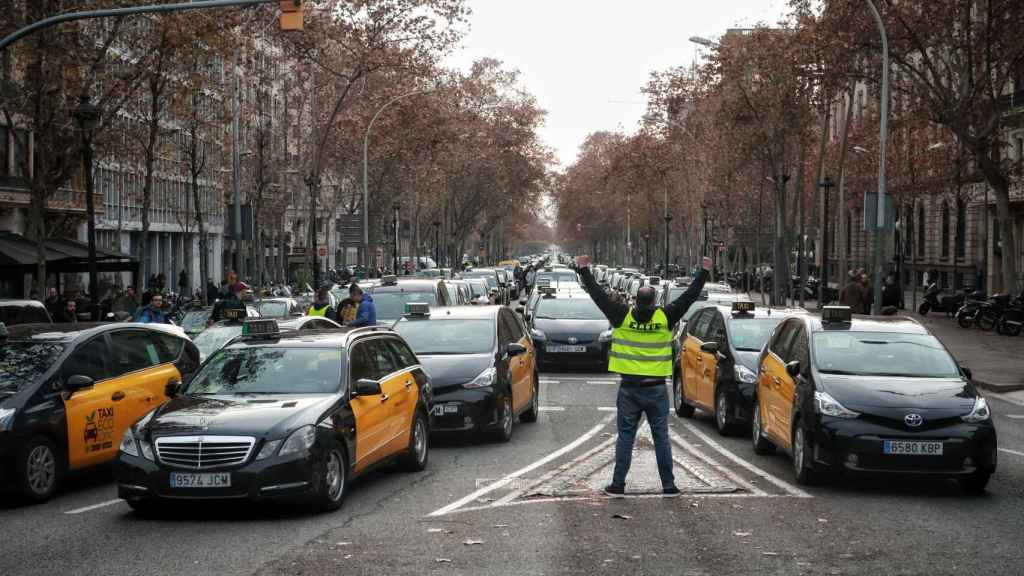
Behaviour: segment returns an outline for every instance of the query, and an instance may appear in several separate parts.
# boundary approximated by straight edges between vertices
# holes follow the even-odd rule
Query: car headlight
[[[313,446],[316,436],[314,427],[310,425],[295,430],[284,442],[281,446],[279,454],[282,456],[294,453],[301,453],[307,451]]]
[[[962,416],[962,421],[970,423],[978,423],[986,421],[991,417],[991,412],[984,397],[977,397],[973,408],[970,413]]]
[[[126,454],[137,457],[140,455],[140,449],[134,434],[133,430],[130,428],[125,430],[125,432],[121,440],[119,450]]]
[[[531,336],[534,341],[546,341],[546,334],[540,330],[534,328],[529,331]]]
[[[273,456],[281,445],[284,440],[280,440],[266,441],[257,456],[255,460],[262,460]]]
[[[12,425],[16,411],[16,408],[2,408],[0,411],[0,431],[6,430]]]
[[[824,391],[815,391],[815,409],[820,414],[833,417],[848,419],[857,418],[860,414],[846,408]]]
[[[599,334],[599,342],[603,343],[607,343],[612,341],[613,337],[613,330],[609,329]]]
[[[463,385],[463,388],[470,389],[478,389],[492,386],[496,382],[497,370],[493,367],[489,367],[478,375],[471,381]]]
[[[737,382],[748,384],[755,384],[757,381],[757,374],[745,366],[737,364],[735,367],[735,377]]]

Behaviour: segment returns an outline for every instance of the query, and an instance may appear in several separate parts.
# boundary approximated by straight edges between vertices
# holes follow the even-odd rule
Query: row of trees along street
[[[648,96],[648,111],[634,134],[592,133],[578,159],[558,182],[556,200],[560,233],[568,244],[618,263],[660,262],[668,229],[675,259],[695,264],[694,246],[706,250],[713,241],[727,243],[718,254],[728,269],[738,270],[772,262],[777,293],[789,273],[806,275],[820,251],[827,217],[832,280],[840,282],[849,265],[847,251],[838,248],[860,223],[841,216],[862,205],[864,191],[877,191],[881,41],[871,13],[863,0],[792,1],[779,25],[728,31],[718,43],[695,38],[706,47],[702,64],[653,72],[643,92]],[[887,181],[897,211],[905,255],[924,253],[910,247],[936,219],[919,219],[914,228],[913,207],[921,198],[942,198],[956,206],[993,199],[992,245],[1007,247],[994,263],[993,289],[1011,290],[1020,286],[1012,202],[1020,202],[1021,161],[1009,133],[1020,126],[1019,109],[1024,102],[1024,46],[1018,35],[1024,24],[1024,3],[1013,0],[967,2],[960,0],[878,0],[877,4],[889,37],[892,76]],[[835,184],[825,213],[825,180]],[[806,239],[799,270],[794,270],[802,238]],[[872,240],[864,238],[864,253]]]
[[[465,34],[469,12],[464,0],[332,0],[306,3],[304,32],[280,32],[274,6],[84,21],[56,26],[26,37],[4,52],[0,120],[16,130],[14,147],[32,154],[15,154],[22,185],[31,193],[27,215],[29,235],[38,243],[37,288],[45,294],[46,266],[43,241],[72,234],[82,217],[54,214],[49,205],[61,190],[81,191],[82,139],[71,116],[81,96],[88,95],[102,118],[94,133],[98,161],[130,168],[143,182],[136,197],[118,200],[140,209],[142,233],[136,258],[143,259],[153,210],[174,208],[185,231],[209,231],[211,214],[231,214],[233,153],[239,159],[238,184],[243,202],[252,206],[254,229],[261,232],[248,246],[255,264],[253,278],[281,280],[285,263],[270,259],[272,270],[264,270],[267,237],[276,243],[296,232],[307,235],[306,246],[318,245],[301,216],[312,217],[310,195],[318,195],[318,215],[362,213],[362,140],[372,117],[392,98],[413,92],[382,111],[369,138],[368,204],[370,250],[388,243],[387,225],[396,202],[412,225],[413,246],[431,245],[454,259],[479,241],[504,249],[550,235],[540,218],[541,196],[552,186],[552,155],[537,138],[544,116],[534,97],[522,87],[518,73],[496,60],[480,60],[466,71],[447,68],[442,64]],[[99,0],[18,0],[0,14],[0,35],[60,12],[114,7],[123,3]],[[187,181],[188,194],[161,196],[153,180],[168,173]],[[208,277],[207,247],[201,246],[202,278]],[[212,198],[203,193],[203,182],[212,183]]]

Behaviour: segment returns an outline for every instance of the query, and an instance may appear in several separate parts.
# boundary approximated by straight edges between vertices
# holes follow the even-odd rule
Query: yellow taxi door
[[[513,411],[517,413],[526,407],[531,400],[532,373],[529,369],[529,363],[526,353],[507,357],[512,378],[513,400]],[[527,340],[524,333],[515,319],[511,311],[502,309],[498,314],[499,327],[498,332],[500,340],[503,346],[513,343],[523,344],[523,340]]]
[[[701,377],[698,383],[698,391],[695,400],[707,410],[713,410],[714,404],[714,391],[717,375],[718,358],[717,353],[704,352],[698,349],[701,359]],[[721,348],[724,344],[725,327],[720,313],[715,309],[710,310],[711,319],[703,339],[704,343],[717,343]]]
[[[785,366],[791,344],[798,328],[797,321],[787,321],[780,325],[771,341],[763,364],[764,368],[761,378],[763,384],[760,388],[761,393],[763,430],[775,443],[784,447],[788,447],[788,432],[781,414],[786,408],[781,396],[784,379],[788,377]]]
[[[68,464],[70,469],[76,470],[106,461],[116,456],[120,436],[116,436],[115,413],[115,396],[118,384],[111,379],[107,360],[110,356],[106,335],[101,334],[78,346],[64,363],[59,377],[64,381],[73,376],[87,376],[94,381],[93,387],[64,395],[68,441]]]
[[[689,401],[699,401],[699,385],[704,376],[703,356],[700,347],[710,322],[709,310],[701,310],[691,319],[687,329],[683,352],[685,365],[685,369],[683,373],[683,381],[685,396]]]
[[[177,356],[168,346],[162,335],[153,331],[128,329],[109,332],[111,351],[112,373],[119,389],[114,393],[122,398],[118,401],[117,424],[121,432],[166,401],[165,390],[168,382],[179,381],[182,376],[173,363]]]
[[[381,338],[373,338],[357,341],[351,348],[349,354],[349,375],[350,403],[356,426],[355,456],[352,465],[357,474],[368,466],[381,459],[384,445],[388,442],[389,406],[385,405],[387,401],[384,396],[385,388],[392,389],[382,378],[377,363],[378,356],[385,353]],[[380,382],[380,393],[362,395],[358,395],[356,389],[357,381],[364,378]]]
[[[777,391],[778,407],[778,428],[783,447],[790,448],[792,443],[792,436],[793,416],[796,400],[797,380],[800,376],[791,376],[783,365],[779,387]],[[801,372],[809,368],[806,364],[809,360],[808,341],[806,329],[802,324],[797,324],[786,358],[786,364],[796,361],[800,363]]]

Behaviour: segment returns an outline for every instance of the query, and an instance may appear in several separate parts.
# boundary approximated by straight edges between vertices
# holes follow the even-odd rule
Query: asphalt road
[[[746,437],[721,438],[703,414],[687,421],[671,416],[677,481],[686,494],[674,500],[655,496],[610,500],[596,492],[610,477],[615,379],[605,374],[557,373],[542,376],[542,414],[537,424],[517,424],[509,444],[434,441],[428,471],[414,475],[383,470],[355,484],[342,511],[319,516],[290,506],[219,505],[187,506],[159,519],[137,519],[117,497],[108,471],[78,478],[51,502],[37,506],[1,505],[0,574],[146,574],[488,574],[1020,574],[1024,525],[1024,406],[990,397],[1000,437],[1000,466],[985,497],[965,496],[954,483],[934,480],[848,480],[812,488],[795,487],[787,458],[754,456]],[[640,492],[658,487],[649,439],[640,436],[629,488]]]

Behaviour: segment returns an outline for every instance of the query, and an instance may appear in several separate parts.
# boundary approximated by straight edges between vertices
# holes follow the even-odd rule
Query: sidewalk
[[[998,393],[1004,393],[1024,390],[1024,336],[1011,337],[998,335],[995,331],[985,332],[975,328],[967,329],[960,328],[954,318],[948,318],[942,313],[932,313],[924,317],[911,310],[911,295],[908,291],[906,299],[907,310],[901,310],[900,315],[912,318],[924,324],[950,351],[959,363],[972,371],[973,381],[980,387]],[[817,309],[816,301],[805,302],[805,308],[813,312]],[[751,297],[757,302],[761,302],[760,293],[752,292]],[[920,292],[918,302],[922,301]]]

